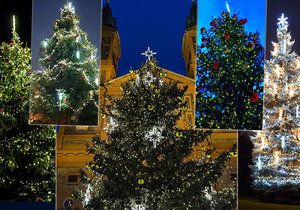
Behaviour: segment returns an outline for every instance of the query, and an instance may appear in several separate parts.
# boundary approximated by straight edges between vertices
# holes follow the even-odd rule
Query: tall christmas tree
[[[75,9],[69,1],[61,10],[61,15],[60,19],[56,20],[54,27],[54,32],[51,38],[43,40],[41,44],[39,62],[43,70],[35,74],[32,84],[31,109],[31,123],[67,124],[97,125],[98,109],[97,103],[98,103],[97,91],[98,85],[98,64],[96,56],[96,49],[88,39],[86,32],[82,31],[79,25],[79,17],[75,15]],[[89,117],[83,117],[84,113],[89,113]]]
[[[184,111],[187,105],[184,99],[186,88],[179,88],[177,83],[165,79],[166,75],[153,59],[149,59],[141,68],[131,74],[131,79],[122,86],[123,93],[120,98],[108,97],[109,103],[104,109],[101,116],[107,120],[108,139],[93,138],[93,145],[88,146],[88,152],[94,155],[93,161],[88,164],[86,172],[82,172],[82,183],[85,189],[76,195],[81,199],[85,209],[91,209],[95,210],[106,209],[173,209],[177,208],[184,209],[231,209],[235,205],[236,195],[234,188],[225,188],[218,191],[214,190],[215,183],[219,180],[226,167],[225,163],[235,154],[234,149],[216,156],[214,148],[209,140],[209,132],[190,130],[180,130],[176,124]],[[201,152],[193,153],[194,145],[202,144]]]
[[[277,36],[278,42],[273,44],[274,49],[271,53],[271,59],[265,62],[265,85],[264,108],[264,120],[263,131],[252,138],[254,144],[253,159],[255,164],[253,168],[254,185],[257,190],[267,191],[271,191],[275,189],[279,191],[279,187],[286,186],[300,186],[300,172],[299,168],[300,152],[299,128],[300,124],[299,102],[300,90],[300,70],[300,61],[295,52],[292,52],[292,47],[294,43],[291,39],[291,35],[288,31],[288,24],[287,19],[283,14],[278,20]]]
[[[55,187],[55,166],[54,162],[55,150],[55,131],[54,127],[28,126],[28,119],[29,101],[31,72],[30,61],[31,57],[29,48],[23,47],[17,32],[13,28],[11,43],[2,43],[0,47],[0,68],[1,72],[0,79],[0,175],[0,200],[12,200],[33,201],[38,200],[51,201],[54,199]]]
[[[259,33],[249,33],[245,31],[245,25],[248,19],[240,19],[236,13],[231,15],[229,12],[223,12],[220,17],[215,18],[211,21],[209,29],[201,28],[200,38],[202,42],[198,49],[197,70],[197,75],[196,82],[197,86],[196,105],[196,127],[201,128],[230,129],[261,129],[262,114],[263,68],[264,51],[259,38]]]

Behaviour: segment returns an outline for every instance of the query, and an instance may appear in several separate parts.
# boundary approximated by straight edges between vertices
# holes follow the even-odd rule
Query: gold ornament
[[[177,133],[176,131],[176,136],[177,138],[181,138],[183,135],[183,133],[178,131]]]
[[[158,89],[155,89],[155,93],[158,94],[160,93],[160,89],[156,88]]]
[[[161,72],[160,75],[162,77],[166,77],[167,75],[167,73],[163,72]]]
[[[139,185],[142,185],[146,182],[142,179],[139,179],[138,182]]]
[[[104,114],[101,114],[101,118],[104,118],[102,119],[106,118],[106,114],[102,113]]]
[[[230,152],[230,156],[232,157],[236,157],[237,156],[236,152]]]
[[[148,105],[148,110],[151,111],[155,109],[155,106],[153,105]]]

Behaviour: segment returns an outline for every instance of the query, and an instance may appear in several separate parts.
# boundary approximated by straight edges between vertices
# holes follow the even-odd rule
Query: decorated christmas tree
[[[274,49],[271,53],[271,59],[265,62],[265,85],[264,108],[264,118],[263,131],[258,133],[252,139],[254,145],[253,156],[253,161],[255,164],[253,167],[254,186],[256,190],[269,191],[280,191],[279,187],[289,186],[290,190],[296,186],[300,192],[300,172],[299,168],[300,152],[299,129],[300,123],[299,103],[300,87],[300,70],[300,61],[296,53],[291,50],[294,43],[291,38],[291,34],[288,31],[288,25],[287,18],[283,14],[278,20],[277,36],[278,42],[273,44]]]
[[[88,39],[86,32],[82,31],[79,25],[79,17],[75,15],[75,9],[69,1],[61,10],[61,17],[55,22],[53,35],[48,39],[43,40],[41,44],[39,61],[42,71],[35,73],[32,83],[31,110],[31,123],[68,124],[97,125],[98,109],[97,103],[98,103],[97,91],[98,85],[98,64],[96,56],[96,49]],[[89,113],[89,117],[83,117],[84,113]]]
[[[55,187],[55,165],[54,161],[55,151],[55,131],[54,127],[48,127],[32,126],[28,125],[28,119],[29,101],[31,72],[30,61],[31,57],[29,48],[24,47],[15,29],[13,29],[11,43],[2,43],[0,46],[0,67],[1,71],[0,80],[0,170],[0,196],[1,200],[12,200],[33,201],[38,200],[51,201],[54,199]]]
[[[196,102],[196,127],[201,128],[228,129],[261,129],[262,114],[263,68],[264,50],[260,42],[259,33],[249,33],[244,29],[248,19],[241,19],[236,13],[232,14],[224,11],[219,17],[212,20],[209,29],[201,28],[199,36],[202,42],[198,48],[197,70],[196,83],[197,87]]]
[[[214,185],[219,181],[222,174],[227,167],[226,163],[235,153],[235,149],[218,154],[210,140],[210,132],[191,130],[181,130],[176,124],[185,110],[187,105],[184,99],[186,88],[179,88],[178,84],[167,79],[167,74],[157,64],[153,58],[147,61],[140,69],[131,73],[131,79],[122,86],[123,93],[121,97],[108,97],[109,103],[102,111],[102,117],[106,119],[108,138],[102,139],[98,136],[92,139],[92,145],[88,146],[88,152],[95,156],[82,173],[82,191],[78,191],[76,195],[82,202],[84,208],[96,210],[105,209],[167,209],[232,209],[236,202],[236,190],[230,187],[217,190]],[[201,144],[201,150],[197,152],[193,151],[194,146]]]

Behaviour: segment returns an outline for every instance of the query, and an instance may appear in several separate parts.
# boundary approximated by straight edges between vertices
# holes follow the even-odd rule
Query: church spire
[[[186,28],[190,28],[191,27],[196,26],[197,22],[197,4],[195,0],[192,0],[192,4],[190,9],[190,13],[188,17],[186,19]]]
[[[116,19],[117,18],[113,17],[112,10],[110,6],[110,0],[106,0],[106,4],[103,8],[103,15],[102,24],[105,25],[110,26],[116,28],[117,26]]]

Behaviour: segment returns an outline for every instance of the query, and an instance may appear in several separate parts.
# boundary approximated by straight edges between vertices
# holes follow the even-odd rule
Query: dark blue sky
[[[38,59],[39,50],[41,41],[52,36],[53,32],[53,27],[55,20],[60,17],[60,10],[67,1],[68,0],[33,0],[32,29],[32,64],[33,70],[39,70]],[[100,41],[101,2],[101,0],[69,0],[75,8],[76,13],[80,18],[80,26],[84,31],[88,33],[88,37],[92,42],[97,49],[99,49]]]
[[[110,0],[110,4],[114,15],[117,19],[117,24],[120,36],[122,49],[122,56],[120,60],[118,74],[119,76],[128,73],[130,67],[137,70],[146,59],[140,54],[146,50],[148,46],[156,52],[157,52],[156,58],[161,66],[175,72],[186,75],[185,65],[182,56],[182,40],[185,29],[185,21],[189,13],[192,0],[132,0],[128,1],[122,0]],[[107,0],[104,0],[104,5]]]
[[[264,47],[265,43],[266,29],[266,0],[227,0],[231,13],[235,12],[239,13],[239,18],[247,18],[248,22],[245,26],[246,31],[250,32],[254,32],[259,31],[261,36],[260,38]],[[198,26],[199,31],[203,26],[207,28],[210,27],[210,23],[213,17],[219,17],[222,11],[226,10],[226,0],[198,0]],[[198,42],[202,37],[198,36]]]

